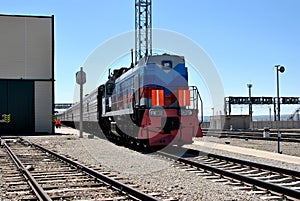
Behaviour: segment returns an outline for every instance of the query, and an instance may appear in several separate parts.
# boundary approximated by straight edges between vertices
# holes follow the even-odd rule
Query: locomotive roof
[[[185,62],[184,56],[174,55],[166,54],[164,54],[160,55],[154,55],[141,58],[138,64],[139,67],[143,66],[147,64],[155,63],[160,64],[162,60],[163,61],[171,60],[174,64],[183,63]]]
[[[141,58],[135,66],[134,68],[126,68],[126,70],[121,70],[124,72],[117,76],[115,81],[117,82],[125,77],[129,74],[133,73],[136,70],[146,65],[151,64],[161,65],[162,61],[172,61],[174,67],[175,66],[179,64],[184,64],[185,62],[184,56],[174,55],[166,54],[162,54],[160,55],[156,55],[148,56]],[[120,70],[124,68],[121,68],[117,70]]]

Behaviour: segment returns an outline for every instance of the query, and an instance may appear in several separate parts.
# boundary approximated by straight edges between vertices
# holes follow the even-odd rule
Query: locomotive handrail
[[[189,89],[196,93],[196,97],[193,96],[194,99],[197,100],[196,103],[198,111],[199,111],[198,104],[198,99],[200,102],[200,108],[201,106],[200,111],[201,118],[199,124],[200,126],[203,122],[203,102],[200,94],[199,91],[196,86],[190,86],[188,87],[193,89]]]

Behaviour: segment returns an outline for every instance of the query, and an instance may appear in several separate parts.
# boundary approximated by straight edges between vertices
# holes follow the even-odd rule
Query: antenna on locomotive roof
[[[111,77],[111,69],[109,67],[108,78],[109,80]]]
[[[131,66],[129,67],[133,68],[134,66],[133,53],[133,49],[131,49]]]

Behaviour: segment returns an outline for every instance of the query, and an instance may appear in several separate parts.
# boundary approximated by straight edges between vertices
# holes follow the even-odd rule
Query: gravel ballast
[[[174,166],[174,162],[166,160],[151,154],[143,154],[98,138],[90,139],[84,137],[80,139],[76,136],[58,136],[56,137],[43,137],[27,138],[31,141],[50,148],[52,150],[69,156],[73,158],[77,158],[79,162],[92,165],[100,165],[106,169],[120,174],[121,176],[129,179],[133,182],[147,189],[153,190],[154,192],[158,191],[175,198],[180,198],[180,200],[259,200],[257,196],[248,195],[246,191],[235,190],[230,186],[225,185],[221,183],[216,183],[190,172],[179,169]]]
[[[277,141],[258,140],[254,140],[248,139],[247,141],[243,139],[229,138],[204,137],[202,138],[198,138],[193,140],[198,141],[213,142],[221,144],[225,144],[225,142],[230,143],[230,146],[235,146],[248,148],[253,149],[266,151],[278,154],[277,151]],[[241,154],[233,152],[211,148],[203,147],[193,144],[191,145],[187,145],[184,147],[200,150],[205,152],[223,155],[230,157],[244,159],[255,162],[286,168],[295,170],[300,171],[300,165],[296,164],[284,162],[277,160],[272,160],[267,158],[267,156],[263,158],[252,156],[245,154]],[[284,154],[294,156],[300,157],[300,144],[293,142],[281,142],[281,149]]]
[[[179,168],[174,162],[166,160],[152,154],[143,154],[121,146],[119,146],[107,141],[96,137],[93,139],[89,139],[85,136],[84,138],[78,138],[77,135],[69,135],[71,136],[41,137],[30,138],[28,139],[39,144],[44,145],[57,152],[76,158],[82,163],[94,165],[100,165],[106,169],[120,174],[121,176],[129,179],[135,183],[147,189],[162,192],[167,195],[184,200],[260,200],[258,196],[249,194],[245,191],[239,190],[234,190],[232,186],[225,185],[222,183],[217,183],[199,176],[192,172],[185,171]]]
[[[236,190],[231,186],[220,183],[214,182],[201,176],[196,175],[196,173],[190,172],[180,169],[175,163],[152,154],[145,154],[126,148],[96,137],[89,139],[86,134],[83,138],[79,138],[76,131],[69,135],[25,137],[30,141],[47,147],[56,152],[64,154],[85,164],[100,166],[109,171],[112,171],[142,187],[155,192],[162,192],[165,194],[181,200],[257,200],[261,200],[259,196],[250,194],[246,191]],[[254,157],[217,150],[202,150],[205,151],[210,151],[217,154],[219,153],[224,155],[251,160],[293,169],[300,168],[295,165],[284,163],[272,160],[261,159]],[[214,139],[207,139],[205,137],[197,140],[216,140],[218,144],[224,142]],[[187,145],[189,147],[201,150],[201,147],[194,145]],[[231,138],[231,144],[243,144],[240,142],[234,142]]]

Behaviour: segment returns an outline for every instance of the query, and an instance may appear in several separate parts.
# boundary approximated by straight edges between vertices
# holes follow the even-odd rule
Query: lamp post
[[[249,109],[250,123],[250,127],[251,129],[252,115],[252,105],[251,96],[251,92],[252,84],[247,84],[247,86],[249,89]]]
[[[280,128],[280,106],[279,89],[279,72],[282,73],[285,71],[285,67],[281,65],[275,65],[276,70],[277,84],[277,120],[276,122],[278,134],[278,153],[282,153],[280,149],[280,141],[281,135],[280,130],[279,126]]]

